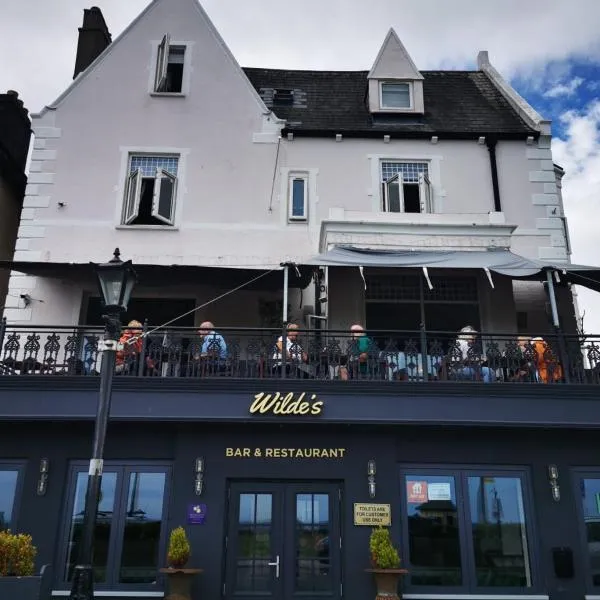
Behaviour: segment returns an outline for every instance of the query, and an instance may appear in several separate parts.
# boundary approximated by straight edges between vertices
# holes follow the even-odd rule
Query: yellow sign
[[[225,457],[230,458],[272,458],[279,459],[284,458],[307,459],[339,459],[344,458],[346,448],[268,448],[230,447],[225,449]]]
[[[261,392],[255,395],[252,403],[249,409],[250,414],[297,415],[321,415],[323,408],[323,402],[317,400],[316,394],[312,394],[309,399],[305,399],[306,393],[301,393],[297,397],[291,392],[284,395],[278,392],[274,394]]]
[[[354,525],[377,526],[391,526],[391,509],[390,504],[370,504],[354,503]]]

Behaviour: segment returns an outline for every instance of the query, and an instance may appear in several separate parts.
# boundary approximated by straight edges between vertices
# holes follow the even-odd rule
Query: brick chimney
[[[84,9],[83,25],[79,29],[79,34],[74,75],[73,78],[76,78],[78,74],[86,69],[110,44],[112,39],[101,11],[99,7],[93,7],[89,9]]]
[[[16,91],[10,90],[5,94],[0,94],[0,178],[13,187],[18,194],[22,195],[25,184],[25,177],[24,173],[26,165],[31,135],[30,121],[28,115],[28,111],[20,100]]]

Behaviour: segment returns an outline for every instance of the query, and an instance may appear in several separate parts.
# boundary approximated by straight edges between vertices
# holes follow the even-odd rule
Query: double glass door
[[[340,510],[341,495],[339,486],[331,483],[248,483],[231,483],[229,491],[229,514],[225,579],[224,586],[225,597],[238,600],[291,600],[298,597],[307,598],[339,599],[341,594],[341,576],[340,553],[341,549]]]

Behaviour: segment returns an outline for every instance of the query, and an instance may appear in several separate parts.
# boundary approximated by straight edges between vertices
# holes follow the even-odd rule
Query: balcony
[[[202,337],[194,327],[126,330],[118,353],[115,379],[174,380],[313,380],[344,386],[363,381],[401,387],[408,382],[434,385],[445,382],[532,386],[553,385],[600,385],[600,336],[548,335],[543,336],[479,332],[471,334],[437,331],[367,331],[355,338],[349,331],[308,329],[298,331],[283,349],[277,342],[284,332],[280,329],[225,328]],[[0,378],[29,377],[42,378],[93,378],[99,376],[102,358],[99,346],[103,332],[101,328],[72,326],[60,327],[32,327],[12,326],[4,321],[0,326]]]

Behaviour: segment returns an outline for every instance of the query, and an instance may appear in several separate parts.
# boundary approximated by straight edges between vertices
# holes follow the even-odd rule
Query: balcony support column
[[[563,367],[563,372],[566,383],[570,383],[570,370],[567,351],[566,348],[566,344],[560,323],[557,307],[556,297],[553,278],[553,270],[549,269],[546,271],[547,287],[551,310],[552,318],[552,322],[556,337],[558,342],[560,361]]]

